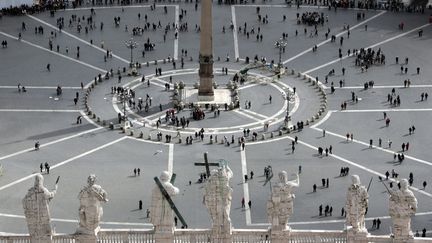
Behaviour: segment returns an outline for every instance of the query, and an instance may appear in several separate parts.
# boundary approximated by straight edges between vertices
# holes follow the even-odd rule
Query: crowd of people
[[[358,50],[353,50],[355,57],[355,65],[361,67],[367,71],[370,66],[374,64],[385,64],[385,56],[381,50],[365,49],[362,48]],[[152,99],[148,94],[145,100],[141,99],[135,99],[135,91],[114,85],[111,89],[111,93],[119,97],[131,96],[127,101],[130,107],[139,111],[143,109],[147,112],[152,104]],[[147,23],[143,26],[136,26],[132,28],[132,35],[142,35],[145,31],[161,29],[165,32],[164,39],[168,31],[173,30],[178,31],[178,27],[171,22],[164,26],[159,22],[148,23],[146,14],[145,19]],[[86,33],[97,29],[92,16],[72,16],[69,20],[69,28],[75,27],[78,33],[84,28]],[[312,26],[325,23],[327,17],[321,12],[304,12],[299,20],[302,23]],[[177,116],[174,109],[166,110],[165,117],[165,122],[170,125],[184,128],[189,126],[189,119],[185,117],[181,117]],[[248,27],[245,21],[245,25],[239,28],[239,32],[248,36],[257,32],[257,41],[262,42],[263,36],[259,26],[255,32],[255,27]],[[195,120],[205,119],[206,111],[196,106],[191,109],[191,118]],[[32,10],[23,7],[6,10],[5,14],[21,14],[26,11],[30,13],[33,11],[41,11],[36,8]],[[332,216],[333,208],[330,204],[325,205],[327,206],[319,205],[319,215]],[[396,95],[394,89],[388,97],[388,103],[400,106],[401,101],[399,95]],[[204,140],[204,130],[195,133],[195,139],[191,136],[186,137],[186,144],[190,144],[197,139]],[[318,153],[320,156],[332,154],[332,145],[325,148],[319,146]],[[243,129],[244,137],[239,137],[239,143],[244,149],[245,137],[249,137],[250,130]],[[144,50],[149,51],[154,50],[155,44],[148,39],[144,46]],[[267,180],[274,174],[270,166],[264,168],[264,174]],[[341,167],[340,176],[347,176],[349,172],[349,167]],[[60,30],[64,27],[64,18],[59,18],[56,23]],[[259,21],[264,24],[268,24],[268,16],[261,16],[259,13]],[[322,178],[322,188],[329,188],[329,179]],[[296,126],[299,131],[303,130],[304,121],[297,121]],[[234,144],[234,134],[230,142],[227,137],[224,137],[224,143],[228,145]],[[43,34],[43,26],[35,27],[35,34]],[[245,80],[236,74],[234,81],[239,81],[242,85]],[[343,7],[349,2],[345,1],[339,1],[341,2],[333,7]],[[259,60],[266,63],[266,58],[255,55],[255,61]],[[245,100],[245,109],[251,109],[251,101]],[[206,181],[206,174],[201,174],[198,183]],[[115,25],[119,27],[121,23],[119,16],[114,19]],[[180,28],[180,31],[187,31],[187,23],[183,23]],[[165,138],[166,142],[171,142],[171,134],[165,134]],[[358,103],[358,97],[352,92],[352,101]],[[401,153],[397,155],[399,161],[402,162],[405,154]],[[156,68],[156,75],[162,75],[162,68]],[[427,99],[428,94],[423,92],[421,96],[422,101]],[[408,150],[409,143],[403,144],[402,151]],[[163,134],[158,131],[157,136],[159,141],[162,140]],[[347,133],[347,139],[353,141],[353,134]],[[379,229],[380,222],[379,218],[374,224],[377,229]],[[57,89],[57,95],[62,94],[60,85]],[[158,129],[162,122],[160,118],[156,123]],[[335,74],[334,68],[329,74],[330,77]],[[134,170],[134,174],[140,174],[140,169]],[[102,30],[104,25],[101,21],[99,30]],[[2,42],[2,47],[7,47],[7,42]],[[346,109],[347,104],[344,102],[341,108]],[[295,143],[292,143],[292,153],[294,153]],[[316,192],[317,185],[313,184],[313,191]],[[256,141],[257,133],[253,131],[253,136]],[[367,85],[373,88],[373,81]],[[186,11],[181,10],[182,15],[186,15]],[[77,57],[79,57],[79,47],[77,47]],[[112,56],[108,50],[106,57]],[[53,50],[53,44],[50,42],[50,49]],[[340,39],[340,45],[343,45],[343,39]],[[112,69],[107,75],[113,75]],[[345,75],[345,69],[343,69],[341,74]],[[102,4],[102,1],[97,1],[96,4]],[[109,0],[109,4],[113,4],[113,0]],[[77,5],[81,5],[81,1],[77,1]],[[128,26],[126,25],[124,30],[128,31]],[[388,126],[390,120],[385,119]],[[34,148],[39,150],[39,144]],[[122,77],[119,74],[119,83]],[[126,5],[128,1],[121,2]],[[46,67],[50,72],[50,66]],[[322,136],[325,137],[325,129]],[[397,173],[393,174],[397,179]],[[252,171],[250,179],[253,178]],[[215,115],[219,113],[217,109]],[[211,140],[214,136],[210,135]],[[249,178],[245,177],[246,182]],[[103,43],[100,44],[104,48]],[[339,53],[341,57],[341,49]],[[425,188],[427,184],[423,184]],[[283,36],[285,39],[285,32]]]

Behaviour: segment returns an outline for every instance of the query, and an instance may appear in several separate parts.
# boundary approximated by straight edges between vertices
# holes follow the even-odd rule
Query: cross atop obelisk
[[[214,100],[213,81],[213,58],[212,35],[212,0],[202,0],[201,19],[200,45],[199,60],[200,67],[199,70],[200,83],[198,91],[198,96],[199,100],[204,101],[210,101]]]

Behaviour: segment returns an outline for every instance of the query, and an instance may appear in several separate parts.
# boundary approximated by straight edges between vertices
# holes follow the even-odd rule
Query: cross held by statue
[[[205,166],[206,170],[207,179],[210,175],[210,166],[218,166],[219,168],[220,164],[219,162],[217,163],[209,163],[208,160],[208,152],[205,152],[204,155],[204,163],[194,163],[195,166]]]
[[[186,222],[176,206],[168,193],[163,186],[158,177],[154,177],[154,180],[159,188],[162,194],[167,201],[171,208],[177,216],[184,228],[186,228],[188,227]],[[174,184],[176,178],[176,174],[174,172],[171,177],[170,183]]]

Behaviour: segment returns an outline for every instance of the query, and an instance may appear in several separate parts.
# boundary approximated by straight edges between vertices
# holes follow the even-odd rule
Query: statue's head
[[[43,186],[44,179],[43,176],[39,173],[37,173],[35,177],[35,181],[34,186],[38,188],[44,187]]]
[[[355,185],[360,185],[360,179],[358,175],[353,175],[351,176],[352,182],[352,184]]]
[[[217,176],[217,174],[218,176],[220,172],[220,168],[216,169],[212,169],[210,173],[210,175],[214,176],[212,175],[215,175]]]
[[[95,184],[96,179],[96,175],[94,174],[90,174],[88,177],[87,181],[89,186],[91,186]]]
[[[282,171],[278,173],[280,182],[285,183],[287,183],[288,179],[288,176],[286,171]]]
[[[167,171],[163,171],[160,176],[159,178],[162,182],[166,182],[170,181],[171,177],[170,173]]]
[[[406,190],[408,187],[408,180],[407,179],[403,179],[399,182],[400,184],[401,189],[400,187],[401,190]]]

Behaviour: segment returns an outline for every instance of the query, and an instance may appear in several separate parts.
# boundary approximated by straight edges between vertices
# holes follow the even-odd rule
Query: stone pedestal
[[[415,242],[414,238],[404,237],[406,238],[402,238],[398,237],[400,238],[394,238],[393,243],[413,243]]]
[[[284,230],[281,230],[277,228],[272,227],[270,231],[271,237],[271,242],[274,243],[286,243],[291,234],[291,230],[288,226],[288,228]]]
[[[227,89],[220,89],[212,90],[213,95],[209,96],[205,95],[204,96],[200,95],[200,89],[196,90],[198,89],[185,88],[183,93],[182,93],[180,97],[183,102],[188,103],[193,103],[197,105],[203,105],[210,104],[219,105],[230,104],[232,101],[232,94],[231,90]]]
[[[212,235],[212,242],[215,243],[232,243],[232,235],[230,234],[226,235]]]
[[[368,239],[367,238],[368,234],[367,230],[366,232],[359,232],[354,231],[352,227],[350,225],[347,229],[347,243],[368,243]]]
[[[96,235],[84,234],[77,234],[76,237],[76,243],[97,243],[97,237]]]
[[[155,242],[160,243],[170,243],[174,242],[174,232],[171,233],[167,232],[155,232],[154,237]]]
[[[212,229],[211,233],[212,235],[212,242],[215,243],[232,243],[232,227],[231,222],[225,222],[224,225],[218,226],[213,226]],[[222,210],[219,214],[223,214]]]
[[[33,243],[50,243],[54,242],[52,240],[52,236],[48,236],[42,237],[44,236],[37,237],[31,236],[30,242]]]

